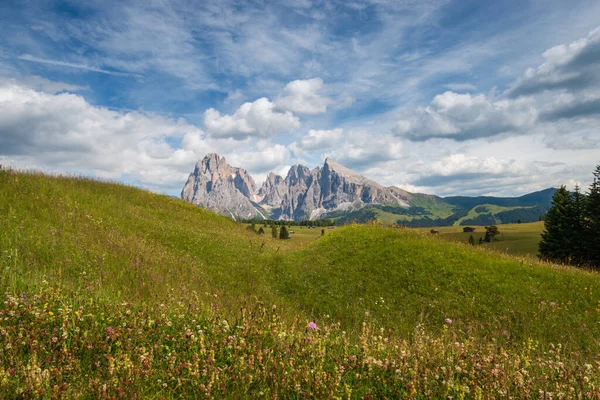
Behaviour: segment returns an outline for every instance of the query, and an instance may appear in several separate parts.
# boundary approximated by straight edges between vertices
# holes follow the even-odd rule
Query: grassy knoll
[[[544,226],[544,222],[532,222],[534,223],[512,224],[501,224],[497,225],[501,234],[496,237],[494,242],[490,243],[484,243],[480,246],[508,254],[516,256],[536,258],[538,253],[538,246]],[[448,239],[456,242],[467,243],[471,234],[477,243],[479,243],[479,239],[485,237],[485,226],[480,226],[472,225],[476,230],[472,233],[464,233],[462,226],[457,226],[437,227],[432,229],[438,230],[442,238]],[[429,232],[431,228],[419,228],[419,232]]]
[[[246,227],[178,200],[127,187],[81,179],[60,178],[0,171],[0,283],[5,298],[0,306],[0,391],[7,398],[91,397],[224,398],[267,397],[300,398],[398,398],[457,398],[540,397],[550,391],[553,397],[600,397],[600,325],[600,277],[595,273],[514,258],[414,231],[367,225],[355,225],[329,230],[320,238],[320,229],[295,228],[291,240],[281,241],[249,232]]]

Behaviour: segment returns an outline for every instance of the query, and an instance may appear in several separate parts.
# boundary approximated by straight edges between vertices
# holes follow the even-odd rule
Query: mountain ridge
[[[346,167],[329,157],[325,159],[322,167],[318,166],[312,169],[300,164],[291,166],[285,177],[271,172],[259,188],[245,169],[230,166],[224,158],[215,153],[210,153],[197,162],[181,192],[181,199],[196,205],[236,219],[271,219],[300,221],[327,218],[346,220],[356,214],[357,222],[362,222],[366,218],[377,219],[378,214],[386,213],[387,222],[412,224],[413,220],[428,224],[438,223],[442,224],[455,223],[469,213],[469,209],[485,204],[497,206],[504,212],[512,211],[516,207],[519,211],[518,215],[528,220],[537,220],[541,211],[545,212],[556,189],[551,188],[517,197],[501,197],[483,196],[475,197],[455,196],[443,197],[420,193],[412,193],[395,186],[386,187]],[[529,214],[524,208],[536,208]],[[492,221],[494,217],[488,217],[485,221]],[[398,216],[398,220],[394,220],[393,215]]]

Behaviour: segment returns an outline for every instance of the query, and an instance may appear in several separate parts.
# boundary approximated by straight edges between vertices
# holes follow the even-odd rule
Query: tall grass
[[[177,200],[120,185],[79,179],[0,171],[0,284],[6,299],[0,306],[0,386],[8,397],[107,397],[114,396],[211,397],[437,397],[514,398],[537,397],[548,391],[555,397],[598,397],[600,278],[594,273],[532,261],[520,260],[406,230],[373,226],[352,226],[330,231],[306,247],[253,234],[235,222]],[[307,327],[312,320],[319,329]]]

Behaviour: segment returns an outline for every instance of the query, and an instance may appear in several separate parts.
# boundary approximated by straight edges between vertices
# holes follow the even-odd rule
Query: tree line
[[[286,220],[257,219],[241,219],[239,222],[247,224],[262,224],[264,227],[273,225],[282,226],[289,226],[287,227],[296,226],[322,227],[335,226],[335,221],[329,219],[307,220],[300,221]]]
[[[581,192],[580,187],[576,186],[574,192],[570,192],[563,186],[554,194],[551,206],[545,216],[545,227],[539,247],[539,257],[542,259],[569,264],[600,269],[600,165],[598,165],[593,173],[594,178],[587,194]]]

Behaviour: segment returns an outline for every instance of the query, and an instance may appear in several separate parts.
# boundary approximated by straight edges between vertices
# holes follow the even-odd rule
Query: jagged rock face
[[[280,207],[284,196],[288,193],[288,187],[282,177],[271,172],[264,183],[259,192],[259,197],[262,198],[261,204],[265,204],[274,207]]]
[[[227,215],[251,218],[260,215],[267,218],[301,220],[318,218],[322,214],[329,211],[358,209],[370,204],[390,204],[408,207],[407,196],[411,194],[396,188],[387,188],[358,174],[330,159],[326,159],[322,169],[318,167],[312,170],[299,164],[291,167],[285,179],[271,172],[258,193],[255,183],[245,170],[229,166],[224,159],[215,154],[210,154],[198,163],[194,171],[190,176],[182,192],[182,198],[189,202]]]
[[[327,210],[332,209],[348,204],[355,204],[358,202],[365,204],[395,204],[403,206],[408,206],[408,204],[397,197],[387,188],[373,181],[366,178],[330,159],[326,159],[322,172],[321,183],[321,202],[320,206]]]
[[[197,163],[182,191],[181,195],[182,199],[193,204],[233,217],[252,218],[259,213],[252,203],[256,198],[256,186],[254,180],[245,170],[229,166],[224,158],[220,157],[216,154],[210,154]]]

